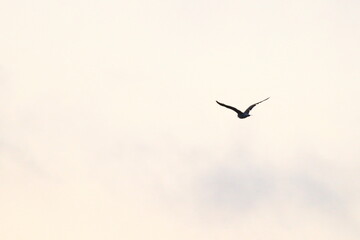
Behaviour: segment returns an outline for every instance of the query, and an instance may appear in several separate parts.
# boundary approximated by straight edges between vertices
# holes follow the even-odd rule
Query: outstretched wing
[[[217,101],[216,101],[218,104],[222,106],[230,109],[238,113],[238,114],[242,114],[242,112],[234,107],[226,105],[226,104],[221,103]]]
[[[270,97],[267,98],[261,101],[254,104],[253,104],[246,109],[245,113],[249,114],[249,113],[256,105],[269,99]]]

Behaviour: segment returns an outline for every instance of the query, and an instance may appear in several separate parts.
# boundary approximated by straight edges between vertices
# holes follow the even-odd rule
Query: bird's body
[[[250,116],[249,112],[258,104],[265,101],[269,99],[269,97],[261,101],[251,105],[243,112],[234,107],[221,103],[217,101],[216,102],[220,105],[224,107],[228,108],[236,112],[239,118],[242,119],[246,118]]]

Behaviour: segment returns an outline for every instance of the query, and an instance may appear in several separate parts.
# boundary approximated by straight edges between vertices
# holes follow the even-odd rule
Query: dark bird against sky
[[[243,112],[234,107],[221,103],[217,101],[216,102],[220,105],[224,107],[228,108],[236,112],[239,118],[241,119],[246,118],[252,115],[249,114],[249,113],[256,105],[269,99],[269,97],[261,101],[251,105],[244,111],[246,112]]]

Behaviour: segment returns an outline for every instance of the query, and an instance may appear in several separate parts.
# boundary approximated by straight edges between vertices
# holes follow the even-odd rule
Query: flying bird
[[[251,105],[243,112],[234,107],[221,103],[217,101],[216,102],[220,105],[224,107],[228,108],[236,112],[239,118],[242,119],[246,118],[252,115],[249,114],[249,113],[256,105],[269,99],[270,97],[267,98],[261,101]]]

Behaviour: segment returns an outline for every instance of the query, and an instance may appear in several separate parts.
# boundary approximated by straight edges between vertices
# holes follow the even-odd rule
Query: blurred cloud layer
[[[328,240],[359,239],[360,213],[359,153],[360,115],[356,105],[359,101],[360,3],[356,1],[215,1],[97,1],[12,1],[4,0],[0,9],[0,25],[3,36],[0,40],[0,209],[0,239],[8,240],[33,239],[208,239],[309,239]],[[238,120],[235,114],[219,107],[214,100],[224,101],[241,109],[268,96],[270,100],[254,108],[252,118]]]

